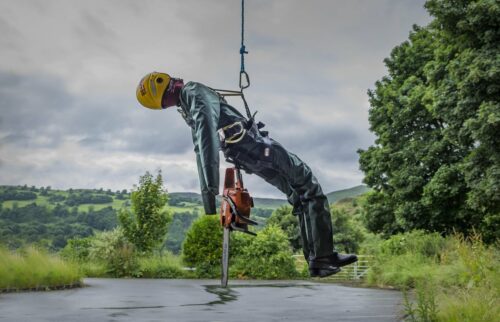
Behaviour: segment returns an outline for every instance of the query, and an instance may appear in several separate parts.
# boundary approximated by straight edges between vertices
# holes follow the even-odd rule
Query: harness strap
[[[247,131],[244,126],[242,121],[237,121],[218,130],[221,141],[222,141],[226,144],[232,144],[240,142],[244,137],[246,135]]]
[[[253,116],[254,117],[251,113],[250,109],[246,100],[242,88],[240,91],[230,90],[218,89],[210,88],[223,98],[228,97],[235,96],[239,96],[242,98],[247,116],[248,120],[253,120]]]

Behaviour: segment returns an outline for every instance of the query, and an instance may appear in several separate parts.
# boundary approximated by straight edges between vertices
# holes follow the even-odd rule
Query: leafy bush
[[[194,222],[188,231],[183,246],[183,259],[187,266],[195,267],[197,276],[202,277],[215,277],[220,275],[220,264],[222,253],[222,243],[223,231],[220,225],[219,218],[218,216],[202,216]]]
[[[131,276],[135,276],[139,275],[139,266],[138,257],[134,245],[128,242],[121,229],[118,228],[112,231],[103,232],[96,234],[92,241],[92,245],[89,251],[89,259],[106,263],[107,273],[112,276],[118,277]]]
[[[373,249],[375,257],[373,265],[368,275],[367,281],[371,284],[384,285],[391,285],[399,288],[414,287],[420,281],[430,276],[435,276],[447,271],[447,267],[438,267],[437,264],[447,245],[446,241],[443,237],[436,233],[426,233],[422,231],[415,231],[407,233],[394,235],[388,239],[379,243],[378,247]]]
[[[267,222],[268,225],[276,225],[280,227],[285,233],[289,242],[293,249],[293,251],[297,251],[302,248],[302,244],[301,235],[300,231],[298,218],[292,212],[292,207],[288,205],[283,205],[274,211],[270,217]]]
[[[364,234],[360,223],[354,220],[353,216],[343,209],[338,209],[333,205],[330,206],[333,234],[333,241],[336,249],[341,252],[354,253],[358,251],[360,244],[364,239]]]
[[[260,231],[256,237],[252,239],[248,245],[242,247],[241,254],[238,255],[236,266],[237,270],[240,271],[243,276],[262,279],[280,279],[296,277],[298,273],[295,268],[295,264],[289,244],[287,236],[279,226],[275,225],[269,225]]]
[[[88,259],[90,253],[90,249],[92,246],[92,238],[89,237],[85,238],[74,238],[69,240],[65,247],[61,250],[60,255],[65,258],[70,260],[82,262]]]
[[[135,249],[134,245],[127,242],[118,246],[112,254],[112,256],[108,258],[107,263],[107,273],[115,277],[119,277],[140,276],[140,270],[138,258]]]
[[[443,250],[446,245],[445,239],[437,233],[426,233],[420,230],[416,230],[408,233],[394,235],[384,242],[381,247],[381,252],[388,255],[417,254],[430,257],[439,255]]]

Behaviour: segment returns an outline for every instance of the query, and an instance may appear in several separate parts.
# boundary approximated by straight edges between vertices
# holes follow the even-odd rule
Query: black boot
[[[321,277],[321,278],[336,274],[337,273],[341,271],[342,270],[338,267],[329,265],[330,266],[325,266],[321,268],[314,268],[310,265],[309,267],[310,277]]]
[[[339,254],[335,251],[332,255],[324,257],[317,258],[309,261],[309,269],[311,277],[324,277],[335,274],[340,272],[340,267],[356,262],[358,260],[356,255],[352,254]]]

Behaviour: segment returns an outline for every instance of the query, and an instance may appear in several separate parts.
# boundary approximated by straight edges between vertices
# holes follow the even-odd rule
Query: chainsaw
[[[229,270],[229,256],[230,234],[233,230],[249,234],[255,236],[256,234],[248,230],[248,225],[257,225],[258,223],[250,219],[251,208],[254,207],[253,200],[248,191],[244,187],[240,169],[236,167],[226,169],[224,184],[224,188],[221,202],[220,215],[220,221],[224,231],[223,236],[223,241],[221,283],[221,287],[227,287]]]

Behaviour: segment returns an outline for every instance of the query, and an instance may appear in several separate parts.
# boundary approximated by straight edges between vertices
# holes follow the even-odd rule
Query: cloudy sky
[[[212,87],[236,89],[238,81],[240,34],[240,0],[161,0],[155,1],[97,0],[43,0],[0,0],[0,185],[24,184],[57,188],[81,188],[130,189],[145,171],[162,170],[168,191],[198,191],[198,179],[190,131],[176,110],[152,111],[140,107],[135,98],[135,87],[142,76],[151,71],[164,71],[184,79],[202,82]],[[369,106],[366,93],[386,72],[383,61],[393,47],[406,40],[413,24],[426,25],[430,20],[421,0],[246,0],[246,7],[246,67],[253,85],[246,91],[247,100],[273,138],[298,155],[309,164],[327,192],[361,184],[363,175],[358,168],[356,149],[368,147],[374,141],[367,119]],[[246,184],[255,196],[279,197],[279,192],[254,176],[246,176]],[[241,107],[239,100],[232,100],[233,105]]]

